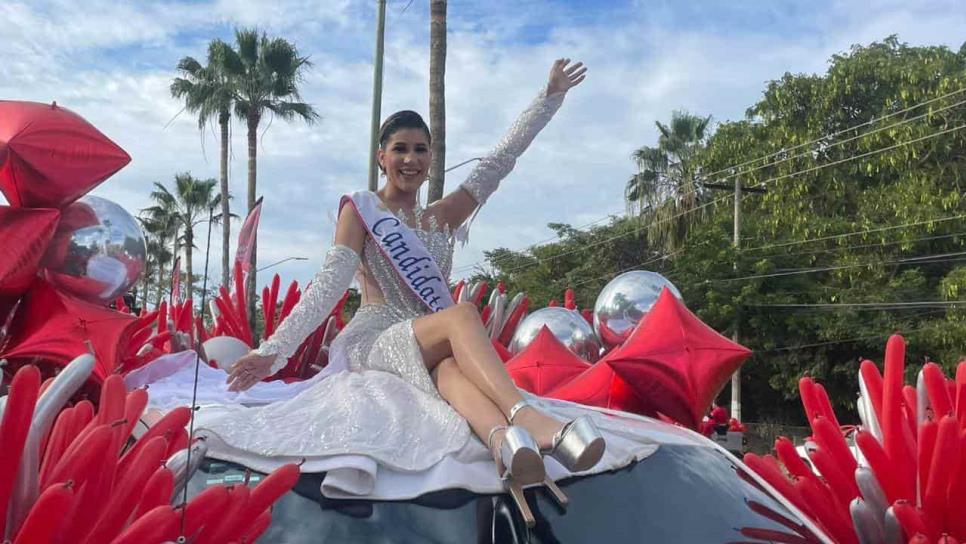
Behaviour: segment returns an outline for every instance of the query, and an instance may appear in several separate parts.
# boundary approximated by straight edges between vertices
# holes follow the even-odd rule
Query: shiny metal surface
[[[589,417],[581,416],[565,425],[558,436],[554,436],[554,446],[549,454],[571,472],[581,472],[589,469],[596,465],[603,455],[605,448],[604,440],[600,432]]]
[[[540,482],[545,478],[544,464],[537,445],[534,439],[523,427],[511,425],[506,430],[500,449],[501,461],[511,474],[513,479],[523,486]]]
[[[592,363],[598,360],[600,352],[600,343],[591,326],[578,312],[561,307],[547,307],[535,311],[522,320],[515,332],[509,346],[510,352],[515,355],[528,346],[536,338],[544,324],[548,327],[553,335],[570,350],[587,361]]]
[[[116,203],[103,198],[87,195],[63,209],[61,221],[43,261],[43,275],[50,282],[59,288],[89,302],[108,304],[124,293],[137,282],[145,267],[146,249],[143,234],[134,217]]]
[[[672,283],[660,274],[648,271],[630,271],[616,277],[607,284],[598,296],[594,306],[594,330],[605,346],[612,348],[624,342],[643,317],[648,313],[665,286],[679,299],[683,297]]]

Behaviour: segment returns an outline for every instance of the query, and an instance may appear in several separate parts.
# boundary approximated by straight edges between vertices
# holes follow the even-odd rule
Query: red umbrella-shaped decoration
[[[537,395],[545,395],[562,384],[567,382],[588,369],[591,365],[572,352],[556,338],[547,326],[543,326],[533,341],[522,351],[507,363],[506,369],[517,386]]]
[[[27,292],[13,322],[5,351],[0,354],[0,358],[5,358],[17,366],[37,360],[53,364],[58,367],[65,365],[78,355],[92,349],[97,360],[92,377],[99,383],[117,368],[122,349],[126,348],[132,329],[139,319],[134,316],[80,300],[60,292],[44,280],[38,278]]]
[[[691,428],[696,428],[715,397],[730,377],[750,355],[751,351],[719,334],[690,312],[683,303],[665,288],[652,308],[627,340],[598,363],[606,363],[658,411]]]
[[[39,265],[58,223],[59,211],[52,209],[25,209],[0,206],[0,263],[0,324],[4,323],[4,318],[18,297],[27,290],[36,275]]]
[[[15,101],[0,101],[0,190],[14,207],[49,208],[60,208],[85,194],[130,162],[130,156],[92,125],[76,114],[55,104]]]

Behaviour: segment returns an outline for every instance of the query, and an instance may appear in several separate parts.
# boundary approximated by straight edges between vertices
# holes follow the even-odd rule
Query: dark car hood
[[[720,449],[684,440],[661,445],[654,454],[621,470],[561,481],[560,485],[571,501],[566,511],[558,508],[546,491],[538,488],[526,490],[538,525],[528,530],[507,495],[482,495],[463,490],[437,491],[409,501],[332,500],[321,496],[319,489],[324,474],[304,474],[295,488],[275,505],[272,525],[259,542],[284,543],[591,543],[603,542],[655,543],[698,543],[707,544],[785,542],[789,536],[801,538],[800,542],[821,542],[802,522],[747,473],[745,468]],[[193,478],[190,487],[192,495],[209,485],[243,479],[244,467],[210,459]],[[254,474],[253,486],[260,475]]]

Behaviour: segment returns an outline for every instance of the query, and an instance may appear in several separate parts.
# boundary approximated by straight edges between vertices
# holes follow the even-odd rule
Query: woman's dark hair
[[[425,132],[428,140],[431,141],[431,136],[429,128],[421,116],[416,112],[409,110],[403,110],[392,114],[386,118],[381,127],[379,133],[379,145],[384,148],[386,143],[393,134],[402,129],[420,129]]]

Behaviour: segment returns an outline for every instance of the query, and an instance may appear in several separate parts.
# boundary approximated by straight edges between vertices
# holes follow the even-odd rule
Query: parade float
[[[334,500],[320,494],[320,474],[301,474],[293,464],[266,476],[207,456],[205,443],[190,436],[192,409],[184,405],[160,414],[145,414],[149,392],[139,386],[142,373],[164,357],[225,369],[285,321],[303,291],[295,281],[284,290],[278,275],[260,292],[265,325],[258,339],[250,325],[242,265],[206,305],[176,296],[136,315],[121,296],[135,284],[145,265],[144,239],[135,220],[120,205],[88,193],[128,163],[127,154],[78,115],[56,105],[0,101],[0,188],[10,204],[0,209],[0,353],[6,390],[0,427],[0,519],[5,538],[13,542],[250,542],[262,535],[270,542],[401,540],[524,542],[555,540],[560,534],[579,542],[611,537],[644,542],[961,542],[965,537],[959,500],[966,478],[966,447],[962,434],[966,365],[949,381],[936,366],[926,365],[917,386],[904,386],[901,339],[890,340],[883,376],[871,362],[863,363],[860,378],[862,426],[841,426],[821,385],[802,379],[802,402],[814,433],[801,454],[786,438],[776,441],[776,456],[747,454],[743,462],[706,436],[740,434],[745,427],[713,404],[722,387],[751,353],[699,321],[666,278],[637,270],[617,277],[601,291],[593,308],[578,309],[572,290],[563,294],[564,303],[533,310],[525,293],[510,295],[502,285],[460,282],[453,289],[454,300],[476,303],[493,343],[518,386],[535,394],[594,407],[647,432],[657,446],[654,454],[619,471],[562,482],[571,500],[582,505],[565,513],[543,496],[534,497],[538,524],[527,528],[505,498],[454,489],[407,501]],[[303,381],[326,367],[328,346],[345,323],[342,302],[272,379]],[[846,440],[853,440],[861,454],[854,455]]]

